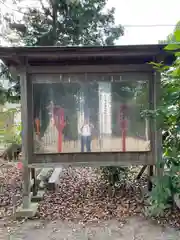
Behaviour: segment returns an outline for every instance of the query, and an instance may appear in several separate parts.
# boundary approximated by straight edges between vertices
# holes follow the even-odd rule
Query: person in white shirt
[[[80,130],[81,136],[81,152],[84,152],[84,148],[86,147],[86,151],[89,152],[91,152],[91,141],[93,125],[89,123],[90,122],[86,119],[84,122],[84,123]]]

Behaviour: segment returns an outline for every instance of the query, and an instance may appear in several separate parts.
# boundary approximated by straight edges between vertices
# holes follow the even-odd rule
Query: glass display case
[[[149,78],[148,74],[138,73],[115,73],[117,74],[109,73],[102,74],[88,73],[89,74],[82,73],[80,74],[40,74],[32,75],[33,93],[33,108],[34,130],[34,152],[39,153],[49,153],[104,152],[133,152],[150,151],[149,124],[149,119],[144,116],[144,110],[149,109]]]
[[[20,79],[22,124],[22,143],[25,163],[29,167],[53,167],[61,165],[86,166],[114,166],[145,165],[152,166],[162,157],[161,150],[161,131],[154,115],[159,103],[160,85],[160,73],[153,68],[152,62],[158,63],[162,61],[167,65],[173,62],[175,56],[164,50],[165,45],[156,45],[117,46],[59,47],[30,47],[0,48],[0,56],[5,65],[8,66],[13,75]]]

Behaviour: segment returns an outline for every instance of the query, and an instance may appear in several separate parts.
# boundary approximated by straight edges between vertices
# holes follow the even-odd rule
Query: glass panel
[[[133,75],[109,74],[70,74],[72,75],[65,74],[57,75],[38,75],[34,76],[33,81],[34,140],[34,150],[41,153],[50,152],[54,153],[59,152],[65,153],[72,152],[114,152],[125,151],[129,152],[136,151],[150,151],[149,130],[149,120],[144,118],[142,114],[143,110],[148,109],[148,81],[143,75],[139,75],[139,81],[137,74],[133,79]]]

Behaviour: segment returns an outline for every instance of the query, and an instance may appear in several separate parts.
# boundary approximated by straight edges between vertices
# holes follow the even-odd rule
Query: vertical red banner
[[[36,129],[36,133],[38,136],[39,138],[40,136],[40,122],[39,118],[37,118],[35,119]]]
[[[64,116],[64,110],[63,108],[59,108],[57,114],[58,112],[58,152],[62,152],[63,134],[63,130],[65,125]]]

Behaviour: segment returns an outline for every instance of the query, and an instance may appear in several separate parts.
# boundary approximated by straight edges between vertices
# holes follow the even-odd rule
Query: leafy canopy
[[[8,14],[4,16],[5,25],[10,27],[8,33],[4,35],[5,39],[13,44],[29,46],[49,46],[51,45],[66,46],[79,45],[77,46],[94,45],[114,45],[116,40],[124,33],[123,26],[115,24],[115,16],[114,18],[115,9],[113,8],[105,10],[107,0],[93,0],[77,1],[57,0],[45,0],[47,1],[40,0],[39,2],[40,6],[28,6],[24,13],[23,18],[18,21],[14,21],[12,15]],[[6,69],[6,75],[13,85],[8,92],[9,101],[12,101],[20,99],[20,94],[19,81],[8,74],[8,69]],[[18,5],[18,0],[14,2]],[[14,35],[16,35],[16,43],[15,41]],[[3,70],[4,66],[2,66]]]

